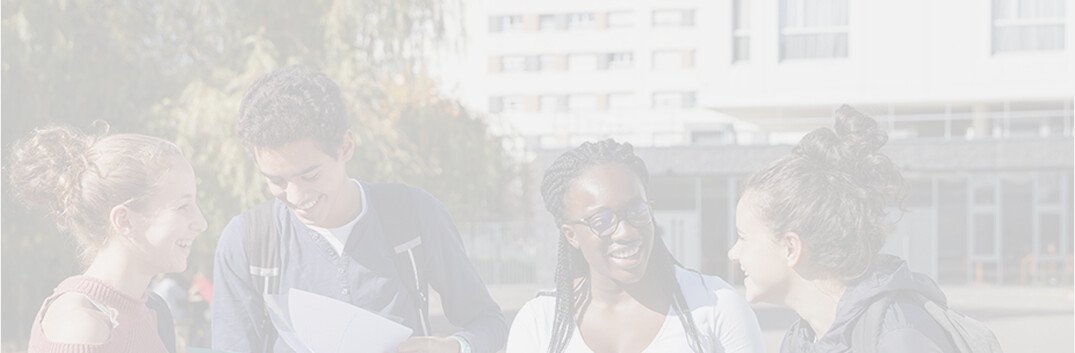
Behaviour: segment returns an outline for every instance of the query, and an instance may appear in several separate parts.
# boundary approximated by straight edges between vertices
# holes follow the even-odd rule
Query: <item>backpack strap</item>
[[[377,215],[387,242],[393,251],[393,259],[403,285],[414,299],[419,312],[419,320],[422,326],[422,335],[427,336],[431,334],[428,316],[428,282],[424,275],[424,249],[420,235],[421,220],[409,186],[392,183],[371,184],[367,189],[370,204],[374,204],[377,209]]]
[[[885,312],[891,307],[896,300],[896,295],[892,294],[883,294],[869,305],[864,313],[858,319],[853,328],[851,335],[851,348],[854,353],[876,353],[883,320]]]
[[[253,288],[258,293],[254,296],[255,300],[262,300],[266,294],[279,294],[281,267],[280,242],[280,234],[274,214],[274,199],[255,206],[242,214],[242,218],[244,230],[244,247],[249,266],[249,271]],[[260,352],[271,352],[276,339],[277,333],[268,312],[265,312],[263,321],[260,325],[263,340]]]
[[[174,320],[170,310],[163,298],[151,291],[147,291],[147,297],[146,306],[156,313],[158,333],[161,340],[169,353],[176,353],[176,332],[174,324]]]

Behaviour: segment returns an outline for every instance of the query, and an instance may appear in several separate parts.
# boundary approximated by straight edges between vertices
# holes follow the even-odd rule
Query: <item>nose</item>
[[[616,227],[611,235],[609,235],[609,239],[614,242],[629,242],[635,240],[640,230],[638,227],[622,218],[617,220]]]
[[[284,198],[289,204],[295,205],[307,201],[302,199],[302,193],[297,183],[289,182],[284,190]]]
[[[740,242],[736,241],[732,248],[728,251],[727,255],[730,260],[734,262],[738,262],[740,253],[739,255]]]

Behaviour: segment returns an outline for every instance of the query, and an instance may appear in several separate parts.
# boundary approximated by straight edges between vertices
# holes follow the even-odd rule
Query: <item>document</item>
[[[275,325],[281,334],[281,338],[297,351],[315,353],[356,352],[395,352],[397,346],[410,337],[412,330],[407,327],[369,311],[335,299],[296,289],[290,289],[287,296],[286,309],[282,309],[272,298],[266,298]],[[282,317],[285,310],[289,315],[290,321]]]

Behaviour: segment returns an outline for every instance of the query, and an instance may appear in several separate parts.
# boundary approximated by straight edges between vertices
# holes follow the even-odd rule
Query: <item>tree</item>
[[[191,265],[209,272],[216,240],[227,221],[241,210],[267,198],[263,181],[234,135],[234,124],[243,91],[258,75],[287,64],[303,64],[324,72],[339,84],[350,107],[358,144],[352,175],[371,181],[402,181],[428,189],[445,203],[459,221],[495,219],[512,215],[519,203],[512,193],[515,167],[481,120],[452,100],[440,96],[426,69],[429,54],[458,44],[445,36],[459,9],[454,0],[222,1],[129,1],[3,0],[3,145],[5,149],[36,127],[64,122],[87,130],[92,119],[105,118],[115,131],[147,133],[176,141],[193,165],[199,180],[199,202],[211,226],[196,243]],[[3,341],[24,345],[35,309],[59,280],[77,271],[72,239],[56,232],[50,222],[9,199],[6,167],[3,176],[3,302]]]

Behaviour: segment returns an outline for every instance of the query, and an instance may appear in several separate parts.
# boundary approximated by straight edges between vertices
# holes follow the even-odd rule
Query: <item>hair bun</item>
[[[86,155],[94,139],[68,127],[50,127],[36,130],[31,136],[16,143],[13,149],[10,173],[11,184],[18,198],[30,206],[45,207],[53,214],[61,214],[67,205],[78,198],[82,175],[90,167]]]
[[[843,105],[834,112],[835,124],[835,130],[837,134],[841,139],[845,150],[850,157],[861,158],[878,151],[887,141],[887,135],[879,131],[877,122],[873,119],[863,114],[857,110],[847,105]]]
[[[870,155],[875,154],[887,141],[887,135],[879,131],[876,121],[847,105],[843,105],[834,112],[835,124],[835,129],[825,128],[818,128],[807,134],[794,149],[794,153],[800,154],[833,168],[840,169],[856,168],[868,160]]]

